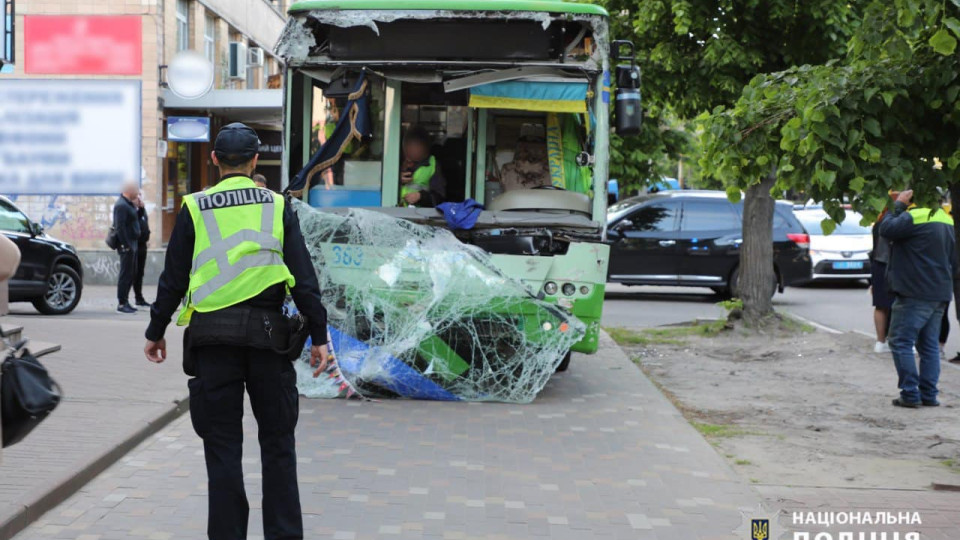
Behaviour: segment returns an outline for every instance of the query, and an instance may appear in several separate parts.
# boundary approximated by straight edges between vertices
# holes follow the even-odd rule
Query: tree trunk
[[[741,251],[738,287],[743,304],[744,321],[749,326],[760,326],[767,317],[773,314],[771,288],[775,278],[773,259],[773,248],[772,227],[775,202],[770,193],[776,181],[775,173],[766,177],[759,183],[747,189],[744,201],[743,216],[743,242]]]

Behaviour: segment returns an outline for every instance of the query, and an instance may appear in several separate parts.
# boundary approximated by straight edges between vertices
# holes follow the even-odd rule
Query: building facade
[[[140,172],[124,172],[124,181],[139,180],[151,223],[151,256],[147,266],[148,281],[162,265],[162,249],[168,239],[183,196],[215,183],[217,174],[209,156],[218,127],[237,120],[251,124],[262,135],[261,172],[267,176],[271,187],[280,188],[282,64],[272,51],[284,25],[287,0],[0,0],[0,43],[0,92],[17,87],[51,89],[51,97],[82,88],[135,88],[136,102],[122,122],[126,131],[95,123],[89,136],[115,137],[118,132],[131,133],[116,145],[117,170],[131,171],[135,162]],[[42,224],[49,234],[74,244],[81,252],[87,283],[113,282],[118,269],[117,257],[103,245],[111,223],[112,207],[117,195],[98,187],[87,193],[82,187],[58,193],[55,182],[11,182],[0,178],[0,193],[14,200],[32,219]],[[200,98],[184,99],[171,90],[166,66],[183,50],[198,51],[213,65],[214,79],[212,89]],[[193,130],[185,135],[169,128],[183,119],[208,128],[204,134]],[[0,139],[0,168],[3,160],[17,157],[6,153]],[[85,186],[103,186],[92,179]]]

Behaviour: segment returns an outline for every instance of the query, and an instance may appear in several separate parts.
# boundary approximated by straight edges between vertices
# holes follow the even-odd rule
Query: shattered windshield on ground
[[[299,390],[307,397],[401,397],[442,400],[530,402],[544,386],[568,350],[584,335],[584,324],[554,305],[538,300],[529,288],[499,271],[484,250],[462,243],[446,229],[418,225],[373,211],[353,209],[340,213],[318,211],[299,201],[294,202],[306,243],[316,268],[328,313],[331,344],[338,363],[316,379],[305,362],[297,362]]]

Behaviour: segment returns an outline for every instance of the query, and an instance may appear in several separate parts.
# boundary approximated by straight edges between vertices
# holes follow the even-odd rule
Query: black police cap
[[[219,131],[214,144],[214,151],[219,161],[232,166],[240,165],[251,160],[259,152],[260,141],[255,131],[239,121],[225,126]]]

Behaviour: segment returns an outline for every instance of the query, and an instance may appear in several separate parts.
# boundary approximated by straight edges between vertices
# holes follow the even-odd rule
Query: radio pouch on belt
[[[239,305],[211,312],[196,312],[192,315],[190,324],[184,336],[184,372],[194,377],[195,364],[191,350],[196,347],[223,345],[243,346],[271,350],[291,360],[299,358],[305,344],[308,333],[307,321],[300,313],[288,318],[280,310],[270,310]]]

